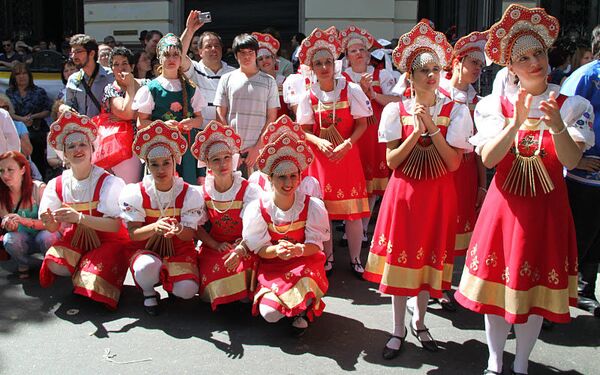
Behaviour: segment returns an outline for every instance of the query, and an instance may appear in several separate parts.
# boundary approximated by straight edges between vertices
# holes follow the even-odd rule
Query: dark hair
[[[161,39],[163,37],[163,33],[161,31],[155,30],[151,30],[147,32],[145,36],[145,40],[148,41],[152,39],[154,35],[159,35]]]
[[[575,51],[576,47],[575,43],[570,40],[566,38],[562,38],[556,40],[554,44],[550,48],[548,51],[548,60],[549,64],[552,68],[556,68],[568,62],[571,57]]]
[[[577,43],[577,48],[574,54],[573,55],[571,63],[572,68],[572,72],[573,71],[580,67],[581,58],[582,59],[586,52],[590,52],[593,50],[592,49],[589,43],[583,40],[579,40]]]
[[[306,37],[306,35],[300,32],[296,33],[293,36],[298,43],[300,44]]]
[[[109,66],[113,67],[112,66],[113,62],[113,57],[116,56],[121,56],[126,57],[129,64],[132,65],[134,64],[134,57],[131,51],[128,49],[124,47],[115,47],[111,52],[109,56]]]
[[[242,49],[250,49],[256,52],[259,48],[258,42],[256,38],[249,34],[245,33],[236,36],[233,41],[232,45],[232,49],[234,56]]]
[[[66,59],[68,60],[63,61],[61,65],[61,71],[60,69],[61,79],[64,85],[66,85],[68,77],[66,79],[63,75],[63,72],[66,65],[69,64],[75,66],[74,62],[70,59]]]
[[[263,33],[269,34],[279,41],[281,41],[281,36],[279,32],[276,28],[270,26],[262,30],[262,34]]]
[[[30,70],[27,64],[22,62],[17,62],[11,70],[11,74],[9,80],[9,89],[13,90],[17,90],[16,77],[16,73],[20,72],[24,70],[28,74],[29,80],[28,84],[27,89],[33,89],[34,85],[32,72]]]
[[[31,175],[31,168],[28,160],[23,154],[17,151],[9,151],[0,155],[0,161],[7,159],[13,159],[18,164],[20,168],[25,168],[21,185],[21,196],[22,208],[27,208],[31,207],[32,203],[33,183]],[[11,211],[13,203],[10,197],[10,189],[0,178],[0,206],[3,206],[6,211]]]
[[[97,41],[93,37],[83,34],[77,34],[72,36],[69,43],[70,47],[79,46],[83,46],[88,53],[94,50],[96,58],[98,54],[98,45]]]
[[[221,38],[217,33],[210,31],[204,31],[199,37],[199,41],[198,48],[203,48],[203,40],[207,37],[214,37],[218,40],[221,47],[222,49],[223,47],[223,43]]]
[[[600,25],[597,25],[593,30],[591,39],[592,53],[595,59],[600,59]]]

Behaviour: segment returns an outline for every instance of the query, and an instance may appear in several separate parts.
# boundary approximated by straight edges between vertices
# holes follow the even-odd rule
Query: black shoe
[[[333,264],[334,266],[333,254],[331,254],[326,260],[324,267],[325,272],[327,277],[329,278],[333,272]]]
[[[364,268],[359,259],[355,258],[350,264],[350,267],[353,273],[359,280],[363,280]]]
[[[297,317],[293,318],[291,326],[293,335],[296,337],[300,337],[304,335],[308,327],[308,321],[302,316],[295,316]],[[293,324],[298,320],[302,320],[307,323],[307,327],[298,327]]]
[[[600,302],[594,297],[590,296],[586,296],[580,295],[578,301],[578,308],[589,312],[595,316],[600,318]]]
[[[554,323],[546,319],[543,319],[542,325],[542,329],[546,330],[550,330],[550,329],[554,328]]]
[[[498,372],[487,369],[485,371],[484,369],[483,375],[500,375],[504,374],[502,372]]]
[[[388,341],[394,338],[400,340],[400,347],[397,349],[395,349],[389,348],[386,343],[382,352],[383,359],[390,360],[398,356],[400,352],[404,345],[405,340],[407,335],[407,330],[405,327],[405,330],[404,337],[395,336],[395,335],[390,336],[390,337]]]
[[[144,305],[144,308],[147,314],[151,316],[155,316],[159,315],[159,306],[160,298],[158,294],[154,294],[156,295],[148,296],[144,296],[144,300],[153,299],[155,299],[157,303],[156,305],[150,306]]]
[[[437,352],[439,348],[436,342],[431,335],[428,328],[420,329],[415,329],[412,324],[412,321],[410,325],[412,335],[415,336],[425,350],[427,350],[431,352]],[[419,336],[420,333],[427,333],[431,339],[426,341],[422,340]]]

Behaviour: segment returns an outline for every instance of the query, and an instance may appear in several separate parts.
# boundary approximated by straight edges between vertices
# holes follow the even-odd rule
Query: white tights
[[[541,330],[543,318],[537,315],[530,315],[527,322],[522,324],[514,324],[516,340],[516,349],[515,360],[513,366],[513,370],[518,373],[528,374],[528,367],[529,357]],[[504,318],[496,315],[486,314],[484,320],[489,353],[488,365],[487,369],[498,372],[502,372],[504,347],[512,324],[505,321]]]
[[[407,300],[406,296],[394,296],[392,298],[393,326],[393,336],[405,337],[405,317]],[[430,293],[426,291],[421,291],[416,298],[416,303],[414,307],[414,313],[411,324],[418,329],[424,328],[424,320]],[[395,338],[391,338],[388,343],[387,346],[392,349],[398,349],[400,346],[400,340]]]
[[[368,197],[368,201],[370,212],[370,213],[372,213],[378,198],[378,196],[374,195]],[[371,217],[371,214],[367,217],[363,218],[362,219],[363,232],[367,233],[368,229],[368,225],[370,221]]]
[[[360,261],[360,256],[362,245],[362,237],[363,233],[362,228],[362,222],[359,218],[355,220],[345,220],[345,231],[348,243],[349,252],[352,263],[357,257]],[[333,260],[333,245],[331,237],[330,240],[324,242],[323,244],[324,252],[328,260]],[[330,233],[334,233],[331,231],[333,227],[330,221]]]
[[[148,254],[144,254],[137,257],[132,266],[133,270],[133,276],[136,282],[143,291],[144,296],[151,296],[155,294],[154,286],[159,283],[160,277],[160,272],[162,265],[162,261],[156,256]],[[199,286],[194,280],[183,280],[174,283],[172,293],[176,296],[185,299],[191,299],[198,291]]]
[[[67,277],[71,276],[71,273],[67,267],[63,265],[60,265],[52,261],[47,261],[47,265],[50,271],[54,274],[58,276]]]

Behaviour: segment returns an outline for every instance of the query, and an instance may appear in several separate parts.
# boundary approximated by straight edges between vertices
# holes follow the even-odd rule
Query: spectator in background
[[[293,67],[293,71],[295,72],[297,71],[299,66],[298,53],[301,42],[306,38],[305,34],[299,32],[293,35],[291,41],[291,46],[293,51],[290,57]]]
[[[104,37],[103,42],[104,44],[109,46],[112,50],[113,49],[115,48],[117,44],[115,39],[114,36],[110,35]]]
[[[198,35],[194,35],[192,39],[190,48],[187,54],[190,59],[197,62],[201,60],[201,57],[199,53],[199,46],[200,36]]]
[[[6,92],[14,107],[14,111],[13,118],[24,123],[27,127],[33,148],[32,159],[40,171],[45,171],[47,166],[45,157],[46,143],[46,139],[49,128],[45,118],[50,115],[51,103],[45,90],[34,84],[33,75],[26,64],[19,62],[13,67],[9,81],[9,87]]]
[[[106,44],[99,44],[98,47],[98,62],[104,69],[109,70],[110,70],[109,57],[113,48]]]
[[[575,50],[575,44],[570,39],[562,38],[563,39],[558,39],[548,51],[549,64],[552,69],[549,76],[549,82],[554,84],[561,85],[571,70],[570,65],[572,56]]]
[[[57,96],[56,100],[64,100],[64,99],[66,92],[66,85],[70,76],[74,73],[78,71],[73,61],[69,59],[64,61],[61,66],[61,79],[65,87],[62,88]]]
[[[146,44],[145,38],[148,32],[147,30],[142,30],[140,33],[138,40],[139,40],[141,48],[144,49]]]
[[[590,44],[584,41],[579,41],[577,44],[577,48],[574,53],[571,60],[571,72],[573,72],[581,66],[585,65],[592,61],[593,57],[592,50]]]
[[[152,58],[150,59],[155,59],[157,54],[156,47],[158,42],[163,36],[163,35],[160,31],[156,30],[149,30],[145,36],[145,44],[144,49],[147,54]]]
[[[25,42],[21,41],[17,41],[15,44],[15,49],[17,53],[20,57],[20,60],[25,63],[30,64],[33,62],[33,58],[31,53],[32,51],[31,47],[26,44]]]
[[[150,79],[154,78],[152,71],[151,60],[150,56],[144,51],[139,51],[134,54],[133,61],[133,73],[135,78],[140,79]]]
[[[100,113],[101,107],[101,103],[106,85],[114,81],[113,74],[105,69],[96,62],[98,53],[98,45],[95,39],[90,36],[82,34],[77,34],[72,37],[70,41],[71,51],[71,57],[79,71],[69,77],[66,88],[65,103],[59,107],[59,112],[63,112],[72,110],[89,117],[92,117]]]
[[[4,38],[2,41],[2,46],[5,53],[0,53],[0,67],[7,69],[12,69],[15,63],[21,61],[21,57],[16,53],[14,46],[13,40],[9,38]]]
[[[286,77],[293,73],[294,73],[292,62],[281,56],[282,51],[281,48],[278,52],[277,61],[277,74],[280,74]],[[276,38],[279,43],[281,40],[281,36],[278,30],[272,27],[266,27],[261,33],[269,34]]]

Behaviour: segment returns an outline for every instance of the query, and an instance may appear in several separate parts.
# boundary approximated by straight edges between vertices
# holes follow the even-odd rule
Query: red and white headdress
[[[301,126],[297,123],[293,122],[291,118],[286,115],[281,115],[276,121],[269,124],[266,129],[262,137],[264,145],[275,142],[281,135],[285,134],[289,134],[296,137],[301,141],[305,141],[306,135]]]
[[[500,20],[489,29],[489,37],[485,47],[486,55],[495,63],[504,66],[508,65],[513,57],[517,57],[532,49],[539,48],[547,49],[553,44],[559,33],[559,23],[557,19],[547,14],[543,8],[529,8],[515,4],[511,4],[506,10]]]
[[[452,59],[462,60],[464,57],[469,56],[484,63],[486,62],[485,55],[485,46],[488,39],[488,31],[483,32],[475,31],[461,38],[455,43],[452,55]]]
[[[63,152],[66,144],[79,141],[85,139],[91,144],[96,140],[98,133],[97,127],[91,119],[86,116],[75,113],[74,112],[66,111],[61,115],[57,121],[51,124],[48,139],[50,146],[57,151]]]
[[[240,136],[236,133],[232,127],[220,123],[216,121],[210,121],[204,129],[196,135],[195,141],[192,146],[191,153],[201,162],[205,164],[213,156],[223,152],[228,152],[232,154],[239,153],[240,147],[242,142]]]
[[[304,142],[299,140],[296,136],[289,134],[282,134],[276,141],[265,146],[258,157],[258,166],[261,172],[269,176],[273,175],[276,176],[297,172],[302,172],[311,164],[314,159],[314,155],[308,146]]]
[[[252,34],[257,40],[259,45],[259,49],[257,52],[257,57],[261,56],[267,53],[276,56],[278,51],[280,48],[280,42],[276,38],[269,34],[265,34],[257,32],[253,32]]]
[[[432,29],[427,22],[419,22],[411,31],[403,35],[399,39],[398,46],[394,49],[392,57],[395,65],[402,73],[407,72],[424,65],[432,61],[437,61],[441,67],[447,66],[450,62],[452,51],[452,47],[447,41],[445,35]]]
[[[132,148],[133,152],[142,160],[146,161],[150,159],[161,157],[167,157],[172,156],[178,164],[180,163],[182,155],[184,154],[188,146],[187,142],[178,129],[167,124],[160,120],[152,122],[149,126],[138,131],[134,140]]]
[[[311,66],[315,53],[321,50],[326,50],[333,56],[334,60],[338,58],[341,52],[341,46],[339,40],[337,29],[333,26],[325,30],[322,30],[318,28],[314,29],[312,33],[302,41],[298,54],[298,56],[300,63]]]
[[[352,25],[340,32],[341,44],[342,49],[345,50],[349,47],[348,46],[353,44],[356,42],[360,42],[365,45],[367,50],[373,47],[373,44],[376,43],[373,36],[365,29],[362,29],[354,25]]]

